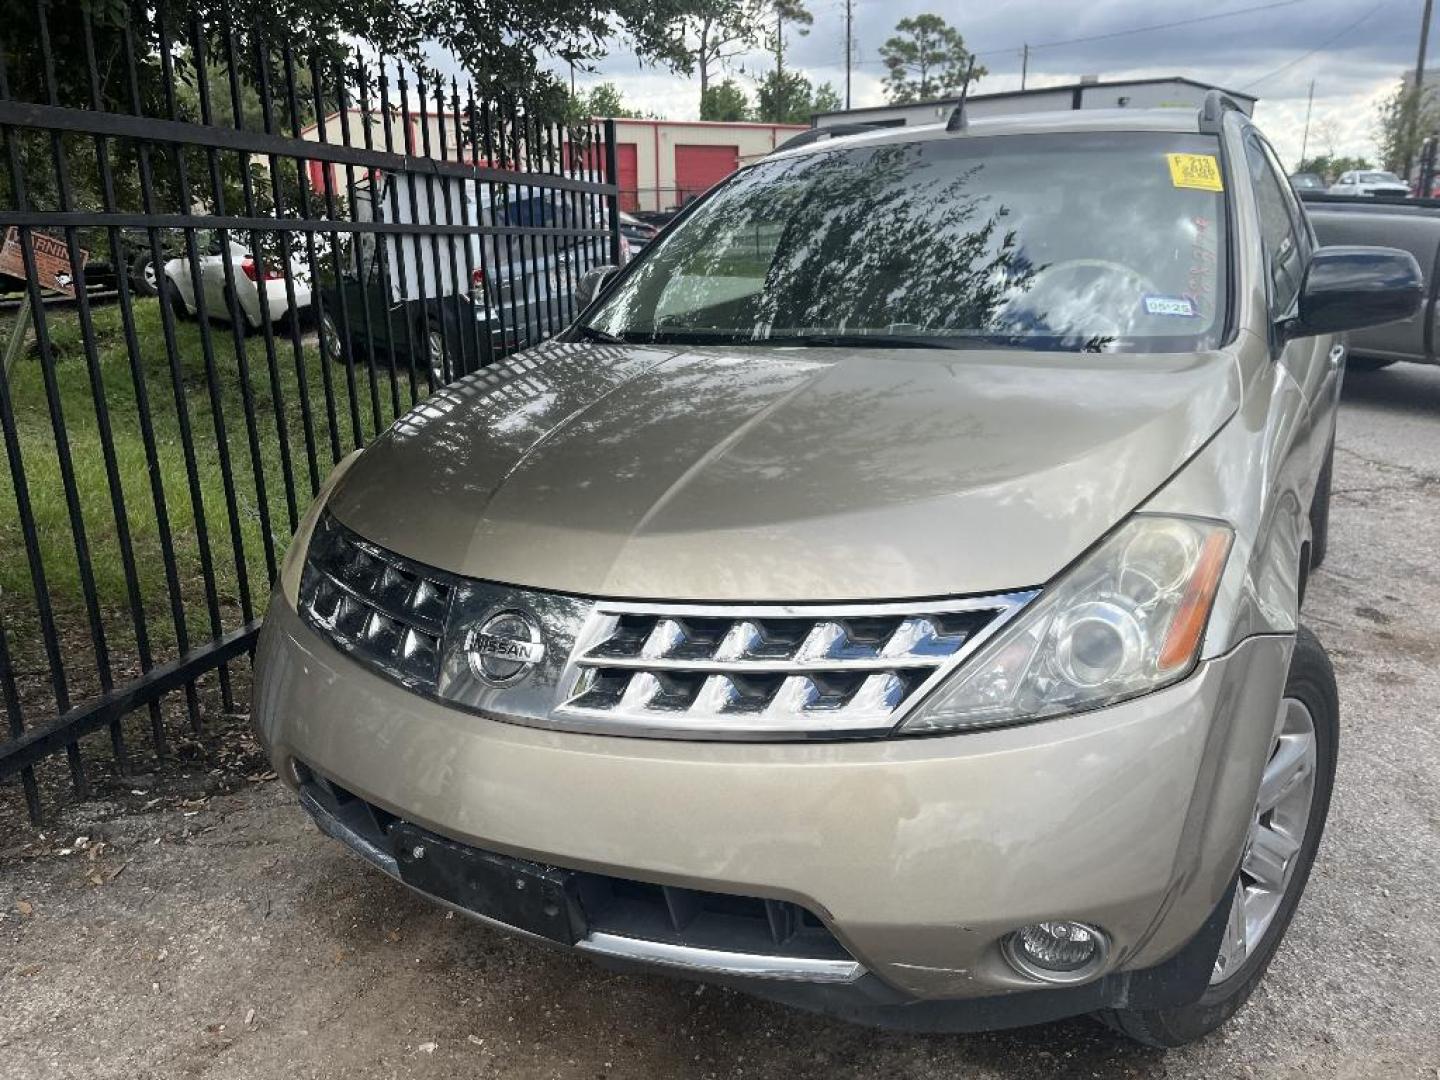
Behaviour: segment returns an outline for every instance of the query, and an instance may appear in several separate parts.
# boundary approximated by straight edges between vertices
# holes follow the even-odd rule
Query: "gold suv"
[[[1337,698],[1326,654],[1298,621],[1307,575],[1322,557],[1345,330],[1409,316],[1420,299],[1420,273],[1411,255],[1378,248],[1320,248],[1273,152],[1247,118],[1215,95],[1200,110],[1092,111],[808,138],[743,169],[696,202],[624,269],[591,273],[588,305],[566,334],[442,389],[335,471],[293,543],[260,640],[254,718],[277,766],[321,828],[406,885],[497,928],[560,942],[602,963],[685,974],[869,1023],[944,1031],[1006,1026],[1093,1012],[1142,1041],[1171,1046],[1213,1030],[1241,1005],[1263,974],[1300,899],[1326,816],[1336,757]]]

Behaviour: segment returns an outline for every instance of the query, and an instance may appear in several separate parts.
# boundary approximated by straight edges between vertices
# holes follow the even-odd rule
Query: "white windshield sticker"
[[[1147,295],[1143,300],[1146,312],[1151,315],[1178,317],[1194,317],[1196,313],[1192,301],[1188,297]]]

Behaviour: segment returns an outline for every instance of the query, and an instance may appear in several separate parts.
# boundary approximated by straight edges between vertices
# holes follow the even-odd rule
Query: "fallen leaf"
[[[389,941],[393,943],[398,943],[401,939],[401,935],[398,927],[387,932],[386,936]]]
[[[256,1015],[256,1010],[252,1007],[247,1011],[244,1022],[247,1027],[252,1025],[254,1023]]]
[[[21,899],[16,902],[16,908],[19,914],[24,917],[32,916],[34,912],[34,906],[29,900]]]
[[[37,963],[28,965],[17,970],[15,974],[21,977],[29,977],[37,974],[43,969],[43,965]]]
[[[87,881],[92,885],[97,886],[103,885],[105,880],[101,873],[97,872],[93,872],[87,877]]]
[[[420,1043],[417,1049],[420,1052],[427,1054],[433,1054],[437,1048],[438,1044],[433,1042]]]

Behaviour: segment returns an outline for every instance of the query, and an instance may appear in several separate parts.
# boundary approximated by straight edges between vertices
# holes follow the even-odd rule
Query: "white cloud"
[[[1142,0],[1092,0],[1082,5],[1063,0],[1014,0],[947,14],[992,72],[977,85],[977,93],[1017,89],[1020,79],[1019,43],[1033,44],[1027,86],[1072,82],[1085,73],[1110,79],[1178,74],[1258,94],[1257,119],[1288,164],[1300,156],[1308,83],[1317,80],[1309,147],[1325,149],[1316,136],[1333,134],[1336,153],[1375,155],[1374,126],[1378,101],[1392,89],[1401,72],[1412,66],[1422,0],[1383,0],[1374,8],[1348,0],[1306,0],[1260,11],[1246,11],[1264,0],[1225,0],[1204,9],[1182,2],[1147,3]],[[698,116],[698,81],[655,68],[641,68],[633,56],[615,54],[576,81],[583,85],[613,81],[633,106],[677,120]],[[852,77],[852,101],[856,107],[884,102],[878,50],[898,19],[935,7],[925,0],[897,0],[880,6],[855,0],[857,60]],[[828,82],[843,92],[843,4],[833,0],[812,0],[809,6],[816,19],[810,34],[792,39],[790,62],[816,83]],[[1106,38],[1088,43],[1046,47],[1045,43],[1148,26],[1237,9],[1240,14],[1195,25]],[[772,60],[759,52],[739,62],[750,71],[765,70]],[[753,80],[735,76],[753,91]]]

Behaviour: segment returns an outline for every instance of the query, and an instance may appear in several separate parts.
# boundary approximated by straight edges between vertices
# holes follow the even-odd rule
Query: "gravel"
[[[1339,776],[1328,829],[1309,890],[1265,984],[1232,1024],[1202,1043],[1166,1054],[1134,1046],[1085,1019],[981,1036],[907,1036],[860,1029],[723,991],[664,979],[610,974],[568,954],[491,933],[420,901],[317,834],[278,783],[143,811],[94,803],[74,809],[43,837],[28,833],[0,866],[0,1076],[29,1080],[170,1077],[828,1077],[1440,1077],[1440,902],[1440,736],[1435,721],[1440,681],[1440,370],[1401,365],[1374,374],[1351,373],[1340,422],[1329,562],[1312,583],[1305,616],[1332,654],[1340,681],[1344,722]]]

